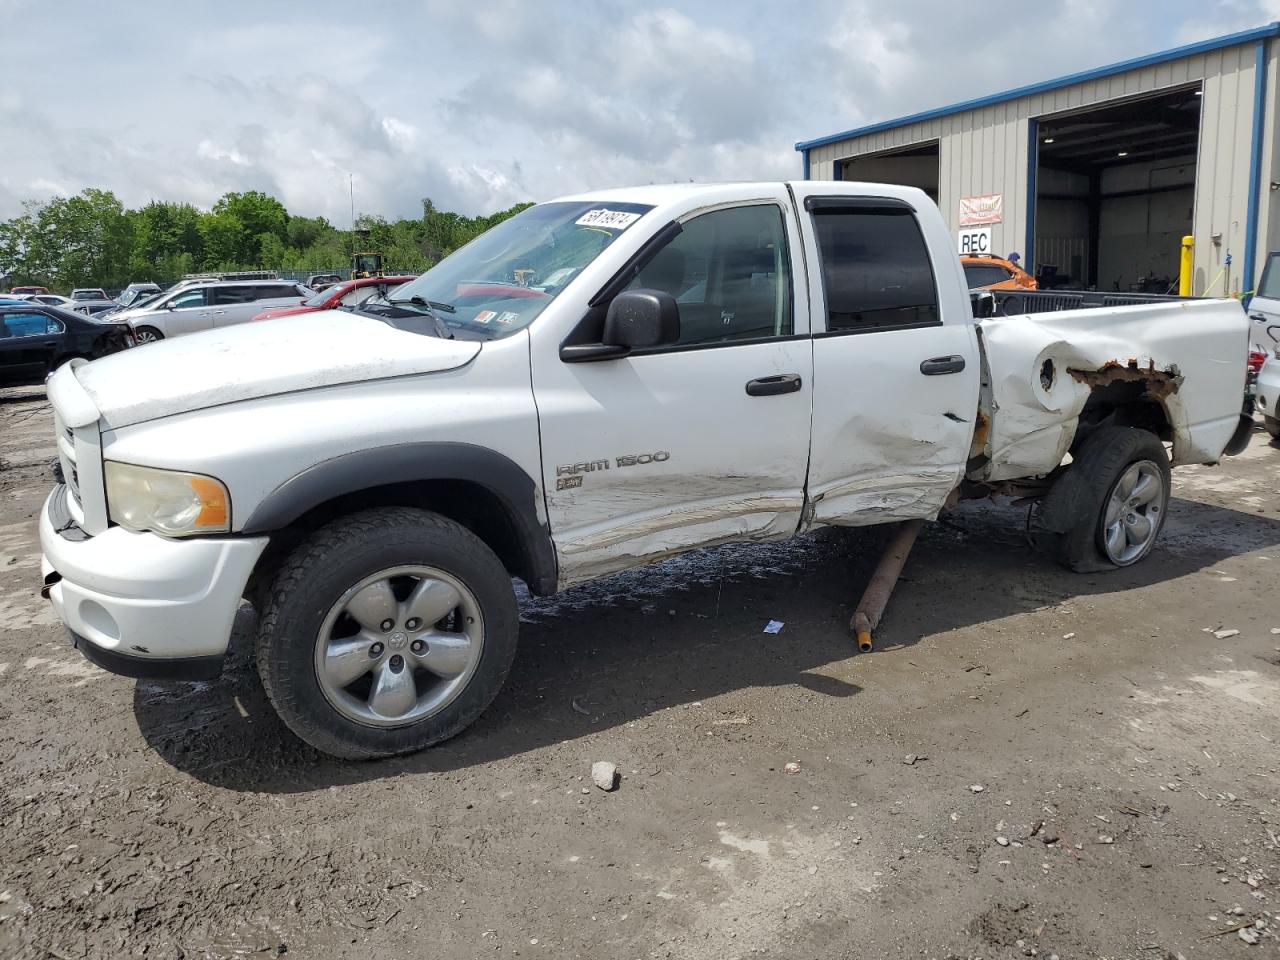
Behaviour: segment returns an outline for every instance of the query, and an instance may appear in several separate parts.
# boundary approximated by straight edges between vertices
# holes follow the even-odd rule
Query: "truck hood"
[[[258,323],[249,323],[193,334],[133,348],[88,364],[75,360],[74,375],[97,408],[105,426],[115,428],[223,404],[355,382],[444,371],[463,366],[479,354],[480,342],[448,340],[400,331],[379,320],[342,311],[325,311]]]

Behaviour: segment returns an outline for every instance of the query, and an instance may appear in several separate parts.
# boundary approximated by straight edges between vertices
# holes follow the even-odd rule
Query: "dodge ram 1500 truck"
[[[487,707],[503,683],[516,648],[518,619],[513,576],[538,595],[710,544],[783,538],[820,527],[930,519],[962,497],[1005,493],[1038,500],[1036,535],[1048,553],[1077,570],[1128,566],[1148,555],[1169,505],[1170,465],[1217,462],[1240,428],[1248,320],[1236,301],[1185,301],[978,319],[942,215],[920,190],[877,184],[797,182],[659,186],[604,191],[540,204],[497,226],[380,303],[200,333],[60,369],[49,381],[61,477],[39,517],[46,593],[83,654],[107,669],[138,678],[204,678],[218,675],[241,601],[258,608],[257,668],[270,699],[289,728],[323,752],[356,759],[414,751],[459,733]]]

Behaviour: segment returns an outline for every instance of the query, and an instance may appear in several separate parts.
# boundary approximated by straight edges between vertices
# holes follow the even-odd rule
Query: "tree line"
[[[120,288],[131,282],[172,282],[191,272],[257,269],[321,272],[349,265],[353,250],[353,235],[322,218],[291,215],[275,197],[256,191],[226,193],[207,212],[189,204],[153,201],[137,209],[127,209],[111,191],[89,188],[73,196],[26,202],[21,215],[0,223],[0,274],[9,273],[7,284],[39,284],[64,293],[74,287]],[[437,209],[430,199],[423,199],[421,218],[392,220],[364,215],[355,224],[362,233],[355,246],[382,253],[387,270],[420,272],[492,226],[532,205],[520,204],[488,216],[469,217]]]

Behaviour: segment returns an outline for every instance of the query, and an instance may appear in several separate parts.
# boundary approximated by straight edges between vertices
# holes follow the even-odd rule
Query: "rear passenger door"
[[[817,263],[810,262],[810,296],[814,306],[813,439],[808,484],[813,524],[852,525],[935,516],[964,473],[978,404],[980,364],[972,315],[957,256],[951,252],[950,237],[939,216],[919,217],[913,205],[914,192],[878,197],[822,196],[820,190],[797,184],[806,249],[817,252]]]

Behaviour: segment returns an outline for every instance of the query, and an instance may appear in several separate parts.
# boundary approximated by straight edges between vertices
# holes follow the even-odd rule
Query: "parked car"
[[[107,294],[103,288],[76,288],[71,291],[71,299],[75,301],[92,301],[107,300],[111,299]]]
[[[94,316],[101,315],[118,310],[120,305],[116,301],[109,299],[82,299],[74,302],[70,309],[85,315]]]
[[[48,294],[49,292],[46,287],[34,285],[21,285],[10,288],[10,294]]]
[[[1262,414],[1265,429],[1273,440],[1280,441],[1280,346],[1276,346],[1270,354],[1264,356],[1264,361],[1257,373],[1255,384],[1255,402],[1257,411]]]
[[[129,307],[137,305],[143,300],[161,293],[161,289],[157,284],[148,282],[132,283],[127,286],[117,299],[119,307]]]
[[[15,294],[10,296],[14,298],[30,302],[35,302],[47,305],[68,308],[74,303],[69,298],[54,294]]]
[[[330,286],[295,305],[276,307],[260,312],[251,319],[256,321],[343,307],[355,307],[362,304],[371,297],[383,295],[396,287],[415,279],[415,274],[395,277],[377,277],[346,281]]]
[[[1280,252],[1272,252],[1267,257],[1258,286],[1248,305],[1248,311],[1251,321],[1251,344],[1265,354],[1271,354],[1280,344]]]
[[[193,332],[242,323],[250,320],[265,307],[295,305],[314,294],[309,288],[293,282],[276,280],[221,281],[196,280],[179,284],[138,308],[121,310],[113,315],[112,319],[126,320],[133,325],[139,343],[148,343]]]
[[[313,275],[308,278],[307,286],[314,290],[319,291],[324,288],[343,281],[343,276],[334,273]]]
[[[1037,280],[1012,261],[991,255],[966,255],[961,257],[961,261],[969,289],[1019,289],[1034,290],[1038,288]]]
[[[51,372],[72,358],[95,359],[134,346],[132,331],[127,324],[98,322],[71,311],[36,303],[13,303],[0,300],[0,383],[11,386],[43,383]]]
[[[1214,463],[1254,427],[1240,415],[1248,321],[1237,300],[1196,300],[976,319],[951,233],[935,205],[917,188],[804,181],[644,187],[603,191],[534,206],[496,226],[399,290],[380,318],[342,309],[207,332],[56,373],[48,385],[64,474],[94,480],[55,486],[39,517],[45,591],[85,657],[128,677],[201,678],[220,672],[242,597],[259,607],[256,665],[273,706],[293,732],[320,750],[348,758],[404,754],[463,731],[497,695],[515,655],[519,618],[512,576],[540,595],[715,543],[779,539],[819,527],[933,519],[956,498],[1005,495],[1037,501],[1036,543],[1074,571],[1107,571],[1141,562],[1158,540],[1170,499],[1170,465]]]

